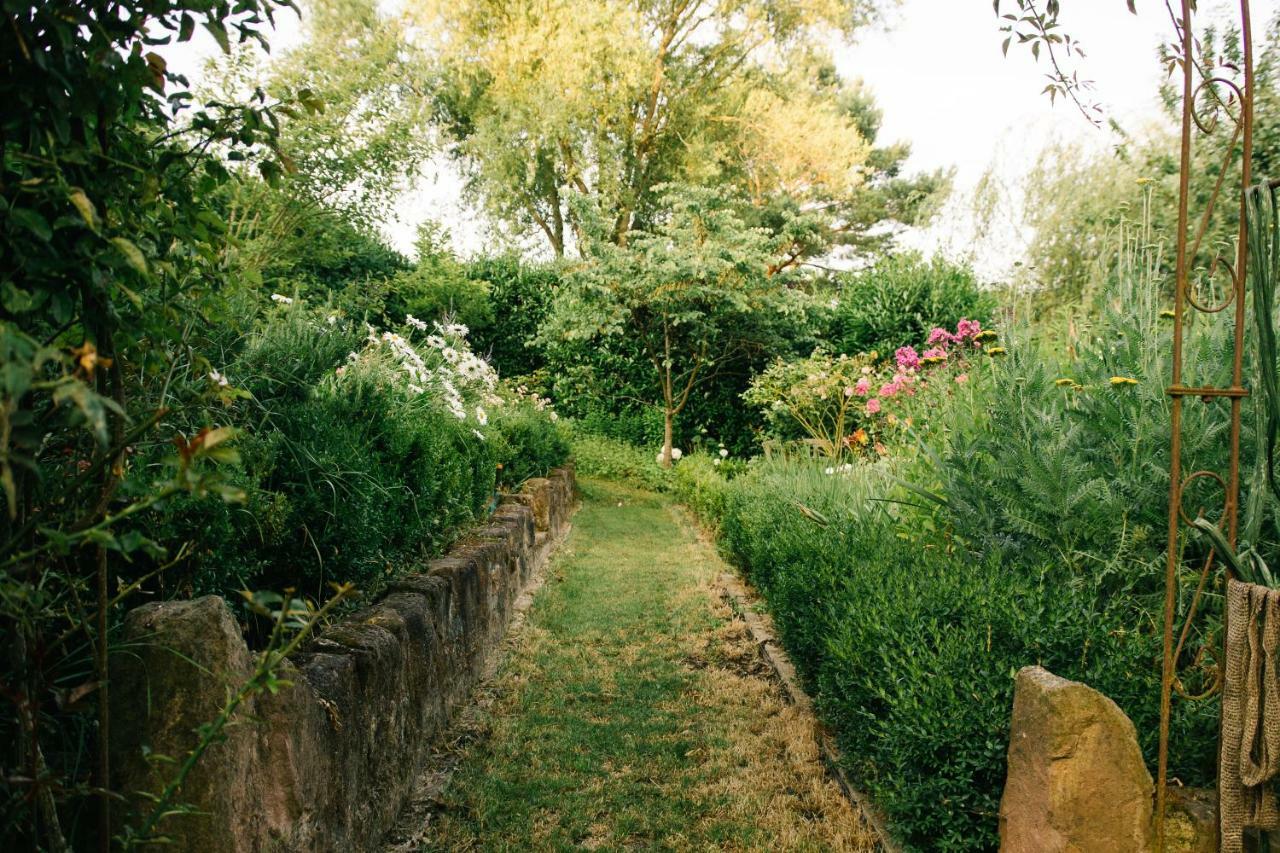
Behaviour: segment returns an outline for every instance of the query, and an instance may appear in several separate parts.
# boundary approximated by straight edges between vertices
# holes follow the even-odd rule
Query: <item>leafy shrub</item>
[[[272,310],[231,362],[208,378],[246,432],[240,444],[242,462],[231,481],[246,494],[246,504],[211,508],[187,499],[176,499],[162,524],[166,540],[191,542],[191,558],[173,580],[189,592],[221,592],[244,587],[295,588],[307,595],[320,594],[328,581],[354,582],[365,595],[376,594],[389,578],[420,556],[439,553],[461,527],[484,512],[493,500],[499,460],[509,483],[542,473],[563,461],[569,448],[548,412],[529,400],[504,403],[497,393],[497,374],[468,348],[464,326],[412,322],[400,332],[378,332],[297,303]]]
[[[927,513],[875,499],[902,496],[893,490],[894,462],[854,467],[844,474],[827,475],[817,464],[794,462],[761,463],[726,485],[721,540],[766,597],[783,639],[816,695],[821,712],[837,731],[849,767],[887,813],[896,834],[913,850],[983,850],[996,848],[998,800],[1003,786],[1014,673],[1025,664],[1040,664],[1065,677],[1081,680],[1111,696],[1134,720],[1149,760],[1154,758],[1158,713],[1160,643],[1158,631],[1160,602],[1084,572],[1065,578],[1057,566],[1007,563],[998,554],[978,555],[955,550]],[[1216,711],[1209,703],[1177,703],[1174,725],[1176,775],[1187,781],[1203,781],[1212,765]]]
[[[491,301],[488,283],[469,276],[467,266],[455,260],[447,248],[448,234],[430,223],[420,227],[416,244],[418,259],[413,268],[397,274],[391,283],[387,309],[390,316],[399,319],[408,314],[429,321],[451,320],[467,326],[473,334],[493,323],[494,307]]]
[[[655,408],[639,405],[618,404],[615,400],[611,408],[609,401],[588,397],[579,401],[580,413],[575,421],[583,431],[637,446],[661,445],[664,433],[662,413]],[[683,434],[679,433],[676,441],[677,445],[684,444]]]
[[[486,353],[499,374],[506,377],[524,376],[536,372],[545,365],[545,354],[542,346],[533,340],[547,314],[551,300],[559,286],[560,274],[556,265],[526,263],[512,254],[475,260],[465,266],[468,279],[486,284],[492,309],[492,322],[477,332],[474,343],[478,352]]]
[[[723,513],[728,484],[727,477],[741,467],[741,463],[727,462],[719,456],[699,452],[686,456],[671,469],[670,488],[676,499],[694,511],[703,522],[710,525],[717,525]]]
[[[531,478],[544,476],[551,470],[563,464],[569,456],[570,444],[559,424],[533,403],[522,401],[504,406],[495,417],[497,458],[501,467],[499,480],[505,487],[514,487]]]
[[[831,342],[837,351],[852,354],[875,352],[884,357],[898,349],[924,340],[934,326],[953,328],[963,317],[988,323],[995,309],[994,299],[982,289],[970,268],[953,264],[939,257],[927,262],[919,254],[909,253],[887,257],[872,267],[848,275],[840,281],[841,291],[832,322]]]
[[[343,290],[353,285],[362,288],[370,282],[384,280],[412,267],[408,259],[390,247],[372,231],[350,222],[337,213],[290,198],[287,191],[261,186],[247,189],[239,186],[235,189],[241,194],[257,192],[257,196],[247,201],[266,210],[304,208],[282,218],[294,224],[287,233],[264,237],[260,247],[251,242],[240,251],[250,256],[240,258],[252,277],[257,254],[264,253],[260,276],[267,291],[292,292],[295,286],[309,301],[323,302],[329,293]],[[244,204],[246,199],[237,197],[233,199],[218,199],[225,204]]]
[[[581,476],[615,480],[656,491],[665,491],[670,486],[670,473],[657,463],[654,450],[645,450],[626,443],[587,432],[575,426],[570,433],[570,444],[576,472]]]

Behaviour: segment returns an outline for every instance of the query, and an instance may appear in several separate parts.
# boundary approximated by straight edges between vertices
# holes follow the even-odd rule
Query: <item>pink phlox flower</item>
[[[970,320],[966,318],[961,318],[957,325],[956,338],[962,340],[967,339],[971,339],[981,332],[981,322],[974,320]]]
[[[961,384],[967,382],[969,377],[967,373],[958,374],[955,378],[955,382]]]
[[[919,356],[914,347],[909,346],[905,346],[898,349],[895,354],[897,365],[904,370],[914,369],[919,367]]]
[[[901,390],[901,386],[896,382],[890,382],[882,385],[879,390],[879,396],[885,398],[894,396]]]
[[[861,396],[866,396],[870,393],[871,387],[870,379],[864,376],[865,377],[860,378],[854,387],[857,394]]]
[[[868,414],[878,414],[881,410],[881,404],[879,399],[873,397],[868,399],[865,407]]]
[[[931,330],[927,339],[927,344],[932,345],[940,344],[945,345],[956,341],[957,337],[947,330],[940,327],[936,327]],[[927,351],[923,357],[929,357]]]

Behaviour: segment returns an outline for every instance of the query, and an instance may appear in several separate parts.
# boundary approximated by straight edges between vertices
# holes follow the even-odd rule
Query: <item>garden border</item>
[[[733,574],[721,573],[716,580],[716,588],[721,596],[744,621],[763,661],[769,666],[791,704],[798,708],[812,724],[813,732],[826,768],[846,796],[866,818],[877,836],[880,847],[887,853],[901,853],[901,848],[893,841],[884,816],[867,795],[854,786],[842,766],[842,755],[833,735],[818,717],[813,700],[800,684],[797,672],[787,653],[775,636],[769,616],[758,611],[754,605],[757,598],[743,580]],[[709,536],[698,524],[699,535]]]

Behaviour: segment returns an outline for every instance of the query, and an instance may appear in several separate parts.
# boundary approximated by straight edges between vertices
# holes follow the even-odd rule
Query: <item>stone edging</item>
[[[383,841],[380,853],[416,853],[428,843],[432,827],[432,818],[438,807],[440,795],[446,790],[460,761],[464,758],[494,700],[493,688],[500,666],[510,652],[524,640],[526,618],[536,596],[546,582],[550,556],[568,537],[573,525],[566,522],[562,530],[553,538],[537,560],[529,581],[513,605],[505,636],[500,647],[490,658],[482,675],[472,692],[471,702],[457,713],[444,737],[436,740],[442,744],[428,759],[420,770],[401,813]]]
[[[855,787],[843,769],[840,751],[833,735],[820,721],[815,712],[813,701],[800,684],[796,670],[785,650],[775,638],[771,621],[767,615],[759,613],[755,606],[755,597],[737,576],[722,573],[717,579],[718,591],[745,623],[762,659],[770,667],[790,702],[802,711],[812,723],[815,737],[827,769],[847,797],[857,806],[875,832],[881,849],[889,853],[900,853],[900,848],[892,839],[883,815],[867,795]]]
[[[222,741],[210,747],[177,797],[194,811],[169,818],[164,826],[173,850],[205,853],[377,849],[409,797],[419,771],[490,667],[522,595],[568,527],[577,498],[573,470],[568,465],[508,496],[490,519],[417,574],[398,579],[378,602],[323,630],[306,651],[287,662],[281,675],[289,683],[276,693],[262,693],[245,705]],[[245,681],[255,661],[226,602],[215,595],[193,600],[147,604],[127,614],[123,641],[113,655],[112,744],[115,790],[154,793],[174,772],[174,764],[147,758],[158,754],[180,759],[196,743],[195,729],[213,719],[232,690]]]

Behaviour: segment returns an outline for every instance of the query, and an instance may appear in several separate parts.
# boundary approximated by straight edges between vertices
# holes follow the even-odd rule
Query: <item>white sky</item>
[[[990,0],[903,0],[885,27],[865,32],[857,44],[837,50],[837,64],[843,76],[863,78],[875,94],[884,115],[880,141],[908,140],[913,150],[908,169],[956,168],[956,197],[930,233],[910,235],[910,244],[950,251],[970,241],[964,225],[965,196],[989,167],[1012,185],[1049,139],[1078,139],[1100,147],[1107,146],[1110,132],[1093,128],[1068,102],[1051,105],[1043,90],[1047,63],[1036,63],[1028,50],[1012,46],[1008,58],[1002,57],[999,24]],[[1071,0],[1063,4],[1062,24],[1084,47],[1087,55],[1079,64],[1081,76],[1095,81],[1094,99],[1107,106],[1107,115],[1134,129],[1158,117],[1156,94],[1163,72],[1155,57],[1157,47],[1174,33],[1163,0],[1137,0],[1138,16],[1128,14],[1124,0]],[[447,162],[432,163],[413,191],[407,193],[387,223],[385,232],[400,249],[409,249],[417,223],[428,218],[447,223],[454,236],[455,248],[465,254],[484,250],[490,242],[484,222],[460,200],[460,179]],[[194,76],[210,46],[207,40],[167,55],[172,65]],[[1252,0],[1256,38],[1280,8],[1280,0]],[[1239,7],[1223,0],[1202,0],[1198,21],[1231,16]],[[298,25],[288,13],[273,44],[277,53],[298,38]],[[1007,259],[978,257],[978,264],[995,274]]]
[[[889,22],[889,31],[868,32],[857,45],[838,51],[837,62],[843,75],[865,79],[885,112],[880,141],[907,140],[913,145],[908,167],[921,170],[951,167],[957,169],[953,200],[929,233],[909,235],[906,243],[962,254],[971,236],[965,216],[969,191],[990,167],[1011,186],[1049,140],[1076,140],[1103,149],[1115,139],[1110,131],[1093,128],[1069,101],[1052,104],[1043,92],[1047,62],[1036,63],[1029,50],[1013,45],[1007,58],[1002,55],[999,24],[989,0],[905,0]],[[1062,27],[1081,43],[1087,56],[1076,62],[1083,78],[1095,81],[1093,99],[1106,106],[1106,115],[1132,131],[1160,119],[1157,91],[1165,73],[1156,58],[1157,47],[1175,37],[1164,0],[1137,0],[1138,15],[1128,14],[1124,0],[1071,0],[1063,4]],[[1229,19],[1240,7],[1221,0],[1202,1],[1196,22]],[[1280,0],[1252,0],[1255,38],[1280,7]],[[1012,258],[976,257],[978,266],[997,276]]]

